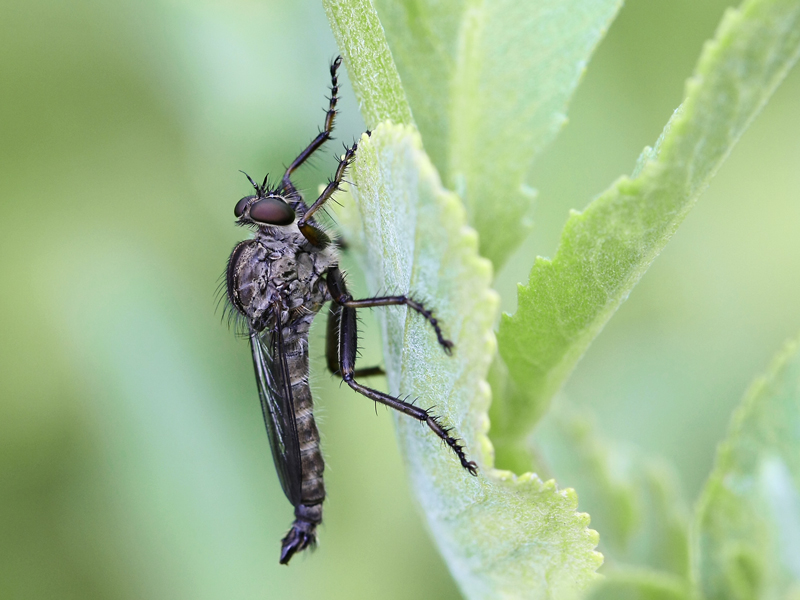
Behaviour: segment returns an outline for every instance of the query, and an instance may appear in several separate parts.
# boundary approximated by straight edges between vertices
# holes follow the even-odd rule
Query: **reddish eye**
[[[281,200],[276,198],[264,198],[255,202],[251,207],[250,212],[251,220],[261,223],[273,225],[289,225],[295,220],[295,212],[288,204]]]
[[[234,213],[237,218],[241,217],[247,204],[254,196],[249,196],[243,198],[237,202],[234,209]]]

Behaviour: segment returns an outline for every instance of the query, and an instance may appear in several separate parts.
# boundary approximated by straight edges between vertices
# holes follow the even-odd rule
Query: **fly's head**
[[[267,188],[267,178],[262,185],[256,184],[245,172],[246,176],[255,189],[256,194],[244,197],[238,201],[234,208],[234,213],[238,220],[237,224],[244,226],[260,227],[267,226],[283,226],[292,224],[296,217],[294,209],[287,203],[285,197]]]

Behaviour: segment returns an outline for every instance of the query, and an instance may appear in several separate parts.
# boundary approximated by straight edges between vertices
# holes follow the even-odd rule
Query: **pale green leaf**
[[[645,455],[640,449],[604,438],[598,433],[586,411],[569,407],[561,397],[555,407],[542,421],[536,430],[537,454],[548,469],[562,484],[575,488],[581,499],[581,508],[592,515],[592,525],[600,535],[599,549],[605,557],[605,572],[625,568],[644,568],[678,577],[686,581],[689,574],[688,545],[688,512],[683,501],[675,473],[668,464]]]
[[[497,295],[491,289],[491,264],[477,254],[477,233],[466,225],[466,216],[457,195],[442,188],[437,172],[422,149],[421,139],[413,127],[383,124],[369,138],[363,135],[350,177],[358,212],[347,210],[340,218],[352,247],[365,267],[370,291],[408,292],[426,301],[435,312],[446,334],[456,343],[453,356],[444,354],[427,322],[415,313],[398,307],[376,311],[382,327],[389,392],[415,399],[420,406],[436,406],[435,411],[462,438],[469,454],[482,467],[477,478],[462,469],[453,453],[424,425],[405,416],[397,416],[399,439],[415,490],[432,535],[463,593],[470,598],[524,597],[529,598],[568,598],[592,581],[602,558],[594,549],[598,535],[588,528],[588,515],[576,512],[577,499],[573,490],[559,490],[553,481],[543,482],[531,473],[519,477],[493,469],[492,447],[487,437],[490,391],[485,379],[495,348],[493,325],[498,305]]]
[[[323,0],[323,4],[346,66],[363,117],[368,128],[375,128],[381,121],[388,120],[401,124],[412,124],[413,120],[396,67],[386,41],[383,29],[373,6],[371,0]]]
[[[499,267],[530,230],[534,193],[524,182],[534,158],[551,141],[566,120],[566,108],[593,51],[619,8],[622,0],[540,0],[532,3],[515,0],[440,0],[435,2],[414,0],[374,0],[425,147],[447,187],[457,191],[466,205],[469,222],[480,234],[480,253]]]
[[[774,600],[800,597],[800,344],[796,341],[787,346],[774,362],[765,376],[754,383],[734,416],[729,434],[719,448],[715,466],[698,505],[695,561],[695,576],[707,600],[732,599]]]
[[[512,0],[423,2],[416,0],[376,0],[380,21],[370,0],[322,0],[345,59],[366,121],[370,128],[385,118],[398,123],[410,123],[409,104],[428,152],[448,188],[456,190],[466,204],[469,221],[480,233],[480,251],[499,267],[530,230],[534,191],[525,184],[525,177],[536,155],[552,140],[565,120],[566,107],[592,52],[621,5],[621,0],[545,0],[534,3]]]
[[[586,600],[693,600],[697,598],[687,581],[678,577],[644,569],[634,569],[616,572],[596,584],[588,595]]]
[[[687,83],[685,101],[670,120],[654,150],[646,149],[632,177],[622,177],[581,213],[573,212],[565,227],[554,260],[536,258],[527,286],[520,287],[517,314],[502,317],[498,339],[500,352],[513,379],[501,406],[492,407],[492,439],[511,448],[531,429],[589,345],[666,244],[740,136],[767,101],[800,54],[800,3],[795,0],[749,0],[738,10],[727,11],[714,40],[705,47],[693,77]]]
[[[534,193],[525,183],[525,177],[535,157],[554,137],[566,118],[565,109],[593,50],[621,5],[621,0],[548,0],[532,3],[513,0],[421,2],[413,0],[375,0],[392,52],[426,148],[448,187],[457,190],[466,204],[470,223],[480,232],[482,253],[499,267],[529,231]]]

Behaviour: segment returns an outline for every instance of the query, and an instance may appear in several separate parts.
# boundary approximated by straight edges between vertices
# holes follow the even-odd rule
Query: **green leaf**
[[[592,515],[593,526],[601,535],[599,549],[605,557],[605,573],[622,568],[644,568],[676,576],[686,582],[689,574],[688,545],[688,515],[677,481],[677,475],[668,464],[644,455],[640,449],[605,439],[597,432],[585,409],[579,411],[567,405],[562,397],[536,429],[537,455],[562,484],[574,487],[579,494],[582,508]]]
[[[410,292],[434,309],[446,335],[456,343],[453,356],[446,356],[427,322],[416,313],[398,307],[377,311],[382,326],[389,393],[410,397],[423,407],[432,406],[463,440],[468,453],[482,466],[477,478],[466,474],[451,451],[424,425],[403,415],[396,417],[399,439],[417,496],[434,539],[465,596],[472,598],[506,597],[567,598],[593,580],[602,557],[594,551],[598,535],[587,528],[589,516],[576,512],[577,500],[574,490],[558,490],[554,481],[544,482],[531,473],[520,477],[493,469],[492,448],[487,436],[490,391],[485,379],[495,348],[493,325],[498,306],[497,294],[489,288],[492,277],[491,264],[477,254],[477,234],[466,225],[466,216],[457,195],[442,188],[437,172],[422,149],[421,139],[413,127],[381,124],[369,138],[363,135],[350,176],[355,185],[350,189],[359,211],[347,210],[339,217],[352,247],[365,267],[370,291]]]
[[[499,268],[532,227],[531,214],[535,193],[524,182],[534,158],[554,137],[565,121],[566,106],[594,49],[621,5],[621,0],[541,0],[534,3],[515,0],[475,1],[455,0],[432,2],[413,0],[376,0],[380,23],[369,0],[324,0],[336,37],[347,61],[367,123],[371,126],[384,118],[407,124],[411,121],[371,108],[385,101],[390,87],[400,98],[403,94],[394,83],[399,76],[426,149],[448,188],[456,190],[466,205],[470,223],[480,234],[480,251]],[[387,39],[391,52],[381,44]]]
[[[655,148],[645,150],[632,177],[622,177],[581,213],[573,212],[567,222],[554,260],[537,257],[527,286],[520,287],[517,314],[502,317],[498,338],[499,349],[512,379],[509,392],[492,411],[493,441],[513,451],[548,405],[587,348],[669,240],[734,145],[780,83],[800,53],[800,3],[795,0],[754,0],[745,2],[741,9],[727,11],[714,40],[706,45],[693,77],[686,84],[686,100],[671,118]]]
[[[698,505],[695,547],[695,576],[706,598],[733,600],[753,599],[768,600],[800,597],[800,342],[796,341],[787,345],[773,363],[765,376],[754,383],[733,418],[729,434],[718,450],[715,466]]]
[[[621,6],[621,0],[542,0],[524,3],[517,0],[421,2],[417,0],[374,0],[425,147],[447,187],[457,191],[467,207],[469,222],[480,234],[480,253],[493,261],[498,269],[531,229],[534,192],[524,182],[535,156],[550,143],[566,120],[565,109],[593,51]]]
[[[696,598],[691,588],[686,581],[680,578],[644,569],[633,569],[613,573],[596,584],[588,595],[586,600],[691,600]]]
[[[377,14],[370,0],[323,0],[323,4],[349,74],[359,105],[360,110],[368,128],[374,128],[385,119],[400,124],[413,124],[411,110],[407,102],[402,85]]]

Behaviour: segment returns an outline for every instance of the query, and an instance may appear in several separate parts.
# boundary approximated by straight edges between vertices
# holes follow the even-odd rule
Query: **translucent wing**
[[[293,400],[281,328],[281,324],[277,323],[274,327],[266,329],[260,333],[250,332],[250,342],[262,410],[275,464],[284,493],[295,507],[300,503],[302,472]]]

